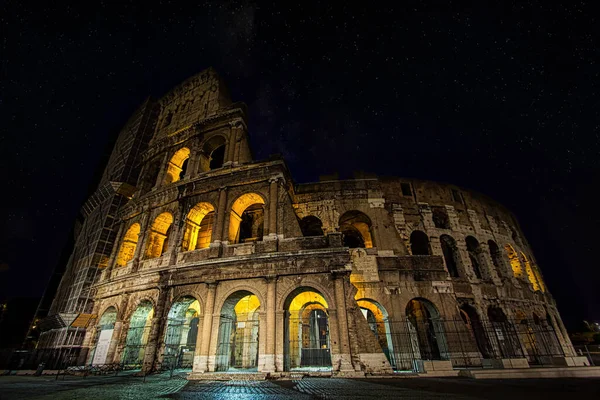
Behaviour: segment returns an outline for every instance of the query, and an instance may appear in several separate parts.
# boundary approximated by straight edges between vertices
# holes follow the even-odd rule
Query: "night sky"
[[[249,105],[251,142],[256,160],[282,153],[297,183],[318,180],[319,175],[338,172],[343,179],[358,171],[450,182],[488,194],[515,212],[532,247],[565,321],[572,327],[584,318],[600,320],[600,265],[597,255],[600,221],[598,189],[600,170],[599,40],[596,13],[582,2],[569,2],[567,7],[551,8],[543,2],[525,2],[513,7],[470,9],[432,9],[415,3],[396,9],[365,1],[360,9],[321,4],[290,9],[285,3],[209,2],[183,8],[182,2],[141,3],[117,2],[62,4],[12,1],[0,5],[0,172],[0,299],[21,296],[41,296],[65,246],[78,210],[94,187],[119,130],[147,95],[159,96],[183,80],[212,65],[226,81],[233,99]]]

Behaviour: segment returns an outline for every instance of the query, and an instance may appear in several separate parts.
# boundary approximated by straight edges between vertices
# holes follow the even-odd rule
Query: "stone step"
[[[506,369],[493,369],[471,370],[460,370],[459,376],[477,379],[517,379],[540,378],[577,378],[600,377],[600,367],[550,367],[548,368],[530,368],[524,369],[520,368]]]

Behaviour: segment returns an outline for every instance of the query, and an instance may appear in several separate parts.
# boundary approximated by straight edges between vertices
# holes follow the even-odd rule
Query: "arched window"
[[[323,236],[324,234],[322,227],[323,224],[319,218],[314,216],[306,216],[299,221],[300,226],[303,236],[307,237],[310,236]]]
[[[411,249],[412,255],[431,255],[431,251],[428,237],[425,233],[421,231],[416,230],[411,233],[410,240]]]
[[[525,266],[525,271],[529,282],[532,284],[534,291],[538,291],[540,290],[540,286],[535,275],[530,262],[526,255],[522,252],[521,251],[521,255]]]
[[[190,155],[190,150],[185,147],[178,150],[173,156],[169,162],[167,166],[164,183],[167,184],[178,181],[184,177],[186,171],[187,165],[187,161]]]
[[[189,212],[185,222],[185,229],[182,242],[182,250],[187,251],[209,247],[212,233],[214,211],[214,207],[209,203],[204,202],[196,204]]]
[[[406,308],[406,313],[411,341],[413,344],[415,352],[424,360],[437,360],[448,359],[448,347],[445,336],[444,327],[437,309],[431,302],[425,299],[417,298],[409,301]]]
[[[440,235],[440,242],[444,258],[448,272],[451,277],[460,277],[458,269],[459,258],[457,246],[455,240],[451,236],[447,235]]]
[[[371,228],[372,226],[370,218],[365,214],[359,211],[348,211],[341,216],[339,220],[339,229],[343,234],[344,246],[352,248],[373,248],[373,242],[371,232]]]
[[[463,304],[460,308],[461,316],[474,338],[477,345],[478,349],[484,358],[489,358],[492,353],[492,348],[487,336],[487,333],[481,321],[477,312],[474,307],[468,304]]]
[[[523,276],[522,267],[517,253],[514,249],[510,244],[506,244],[505,246],[505,250],[509,259],[512,268],[513,274],[515,277],[519,278]]]
[[[478,279],[488,279],[489,277],[485,270],[485,261],[481,254],[481,247],[477,239],[472,236],[467,236],[465,240],[469,257],[473,270],[475,274]]]
[[[200,171],[204,172],[222,167],[225,160],[226,139],[222,136],[218,135],[214,136],[204,143],[200,156]]]
[[[229,239],[231,243],[240,243],[258,241],[262,240],[263,235],[264,217],[264,199],[259,195],[255,193],[248,193],[241,196],[233,203],[230,214],[229,233]]]
[[[450,224],[448,215],[445,207],[432,207],[432,217],[434,224],[435,228],[446,229],[450,229]]]
[[[172,368],[181,368],[190,367],[193,363],[193,359],[198,331],[198,326],[200,314],[200,304],[196,298],[189,296],[184,296],[173,303],[167,317],[164,342],[164,346],[163,364]]]
[[[502,258],[502,254],[497,244],[492,240],[488,240],[488,244],[489,250],[493,265],[500,274],[505,274],[503,266]]]
[[[147,243],[145,256],[148,258],[154,258],[159,257],[165,253],[167,249],[168,239],[170,233],[173,220],[173,217],[170,213],[166,212],[159,215],[154,221],[151,227]]]
[[[125,347],[123,350],[122,363],[125,365],[140,364],[144,359],[146,346],[150,332],[151,324],[154,314],[154,309],[152,303],[146,300],[140,303],[131,317],[127,333]]]
[[[116,264],[118,266],[124,266],[133,259],[138,241],[140,230],[140,224],[134,222],[129,228],[125,234],[117,257]]]
[[[152,189],[157,183],[158,174],[159,174],[161,166],[161,160],[155,159],[149,162],[138,184],[142,195],[146,193]]]

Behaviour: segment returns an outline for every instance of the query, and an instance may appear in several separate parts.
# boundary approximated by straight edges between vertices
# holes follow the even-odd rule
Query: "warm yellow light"
[[[117,258],[116,265],[119,266],[124,266],[133,259],[135,251],[138,241],[140,230],[140,224],[136,223],[129,227],[123,239]]]
[[[188,251],[200,248],[205,248],[209,246],[210,242],[210,238],[212,231],[212,214],[208,217],[206,216],[210,213],[214,212],[214,207],[209,203],[203,202],[198,204],[191,209],[186,219],[185,228],[182,245],[183,251]],[[208,220],[204,221],[206,217]]]
[[[522,277],[523,274],[522,269],[521,263],[520,263],[518,255],[514,249],[510,244],[506,244],[505,247],[513,272],[514,276],[517,277]]]
[[[540,285],[539,285],[533,270],[530,263],[528,259],[524,253],[521,253],[522,257],[524,261],[526,274],[529,281],[532,285],[534,289],[534,291],[539,291],[540,289]]]
[[[248,193],[241,196],[236,200],[232,206],[230,215],[229,232],[228,236],[231,243],[235,243],[237,241],[240,225],[241,220],[243,212],[249,207],[255,204],[265,204],[264,199],[259,195],[255,193]]]
[[[170,213],[166,212],[159,215],[153,222],[148,238],[148,243],[146,249],[146,258],[154,258],[159,257],[162,255],[169,229],[173,221],[173,217]]]
[[[183,169],[183,165],[185,161],[189,158],[190,154],[190,150],[184,147],[179,150],[174,154],[169,163],[167,167],[167,171],[165,175],[165,185],[180,180],[180,175]]]

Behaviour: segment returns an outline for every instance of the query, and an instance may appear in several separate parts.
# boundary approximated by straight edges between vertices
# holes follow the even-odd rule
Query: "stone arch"
[[[301,219],[300,219],[299,223],[302,234],[306,237],[313,236],[324,236],[323,228],[323,224],[321,220],[317,217],[312,215],[308,215]]]
[[[528,281],[530,282],[532,286],[534,291],[538,291],[540,290],[540,286],[535,275],[530,262],[528,258],[523,251],[522,253],[521,251],[521,256],[523,263],[525,266],[525,270]]]
[[[199,202],[189,211],[185,220],[184,231],[182,242],[182,251],[188,251],[205,248],[209,247],[214,223],[215,208],[211,203],[205,202]]]
[[[197,298],[188,295],[180,296],[172,302],[168,312],[165,330],[164,345],[165,343],[163,363],[173,368],[189,368],[192,366],[199,325],[199,319],[201,315],[201,307],[200,302]]]
[[[242,243],[262,240],[264,230],[265,200],[262,195],[254,192],[249,192],[238,196],[231,206],[229,214],[229,228],[228,235],[230,243]]]
[[[504,268],[504,265],[502,259],[502,254],[496,242],[492,240],[488,240],[488,246],[491,259],[494,266],[498,272],[504,276],[506,275]]]
[[[216,358],[215,363],[216,371],[228,371],[233,368],[239,370],[256,370],[258,366],[260,310],[262,304],[259,298],[252,291],[244,290],[237,290],[226,297],[220,308]]]
[[[106,364],[111,346],[116,338],[113,338],[114,328],[117,321],[118,310],[115,306],[111,305],[104,309],[98,322],[94,340],[93,341],[95,344],[92,350],[91,359],[91,365],[101,365]]]
[[[517,334],[514,327],[509,321],[503,310],[498,306],[490,305],[487,311],[487,315],[491,325],[491,333],[490,338],[495,351],[498,357],[505,358],[518,358],[523,357],[523,354]]]
[[[117,320],[120,320],[121,314],[122,309],[119,306],[118,302],[116,301],[109,301],[111,302],[104,303],[100,309],[99,310],[97,314],[101,316],[110,308],[114,308],[117,312]]]
[[[310,278],[308,279],[303,279],[301,283],[297,285],[290,284],[290,287],[286,289],[281,289],[278,285],[278,298],[277,302],[276,309],[285,311],[286,307],[286,300],[295,292],[299,290],[306,289],[314,290],[324,297],[324,298],[330,309],[336,307],[334,296],[326,286],[315,280]]]
[[[331,359],[331,350],[329,334],[329,305],[323,295],[315,289],[309,286],[302,286],[294,289],[286,296],[283,305],[285,314],[284,325],[284,370],[289,371],[301,368],[319,369],[323,368],[330,370],[332,366]]]
[[[485,260],[482,255],[482,251],[481,246],[478,240],[474,237],[469,235],[465,239],[465,241],[469,258],[473,271],[478,279],[489,279],[490,277],[485,267]]]
[[[186,147],[182,147],[174,153],[169,162],[165,174],[164,183],[167,184],[179,181],[179,180],[183,179],[187,170],[188,161],[190,156],[190,149]]]
[[[460,277],[459,269],[458,267],[460,263],[460,258],[456,242],[452,236],[444,234],[440,236],[440,243],[444,259],[446,266],[448,272],[451,277]]]
[[[138,242],[141,228],[140,224],[136,222],[130,225],[123,237],[116,261],[116,266],[124,266],[130,261],[134,258],[135,252]]]
[[[411,251],[412,255],[432,255],[429,239],[426,233],[422,231],[418,230],[414,230],[410,236],[410,241]]]
[[[395,370],[396,369],[395,354],[389,317],[387,310],[378,302],[369,298],[361,298],[356,300],[359,307],[369,326],[387,359]]]
[[[432,219],[435,227],[441,229],[451,229],[448,213],[445,207],[438,207],[434,206],[431,207],[432,213]]]
[[[199,166],[200,172],[204,172],[216,169],[222,167],[225,161],[225,155],[227,140],[224,136],[218,134],[211,137],[204,142],[200,154]]]
[[[257,286],[252,286],[248,284],[239,282],[235,284],[230,288],[226,291],[218,295],[215,301],[215,310],[219,310],[223,308],[227,299],[237,292],[246,292],[257,297],[261,305],[266,304],[264,295],[261,290],[257,290]]]
[[[138,181],[138,186],[140,189],[141,196],[145,194],[153,188],[157,184],[158,178],[161,168],[163,162],[160,157],[156,157],[147,163],[145,169],[141,175]]]
[[[126,309],[124,310],[123,321],[127,321],[131,319],[132,315],[139,306],[147,302],[151,304],[152,308],[156,308],[156,300],[151,296],[147,295],[143,295],[134,301],[130,301],[130,303]]]
[[[154,258],[159,257],[165,253],[168,249],[168,239],[170,234],[173,221],[173,217],[171,213],[167,212],[163,212],[156,217],[151,225],[146,247],[145,258]]]
[[[351,210],[346,212],[339,217],[339,230],[344,234],[344,246],[352,248],[370,248],[374,247],[372,231],[372,223],[370,218],[363,212],[355,210]]]
[[[130,317],[126,340],[122,361],[126,365],[137,365],[143,362],[145,354],[145,348],[150,334],[151,322],[154,316],[154,304],[147,300],[142,300],[134,310]]]
[[[426,360],[444,360],[449,359],[449,352],[442,320],[439,312],[436,306],[428,299],[418,297],[410,300],[407,304],[406,309],[406,313],[411,341],[415,354],[420,355],[420,358]]]
[[[472,335],[477,347],[483,358],[491,358],[493,351],[491,344],[487,337],[486,330],[475,307],[466,303],[461,305],[459,309],[461,317]]]
[[[510,244],[506,243],[504,247],[506,252],[509,259],[513,274],[515,277],[519,278],[523,276],[523,273],[521,263],[518,255],[514,248]]]

